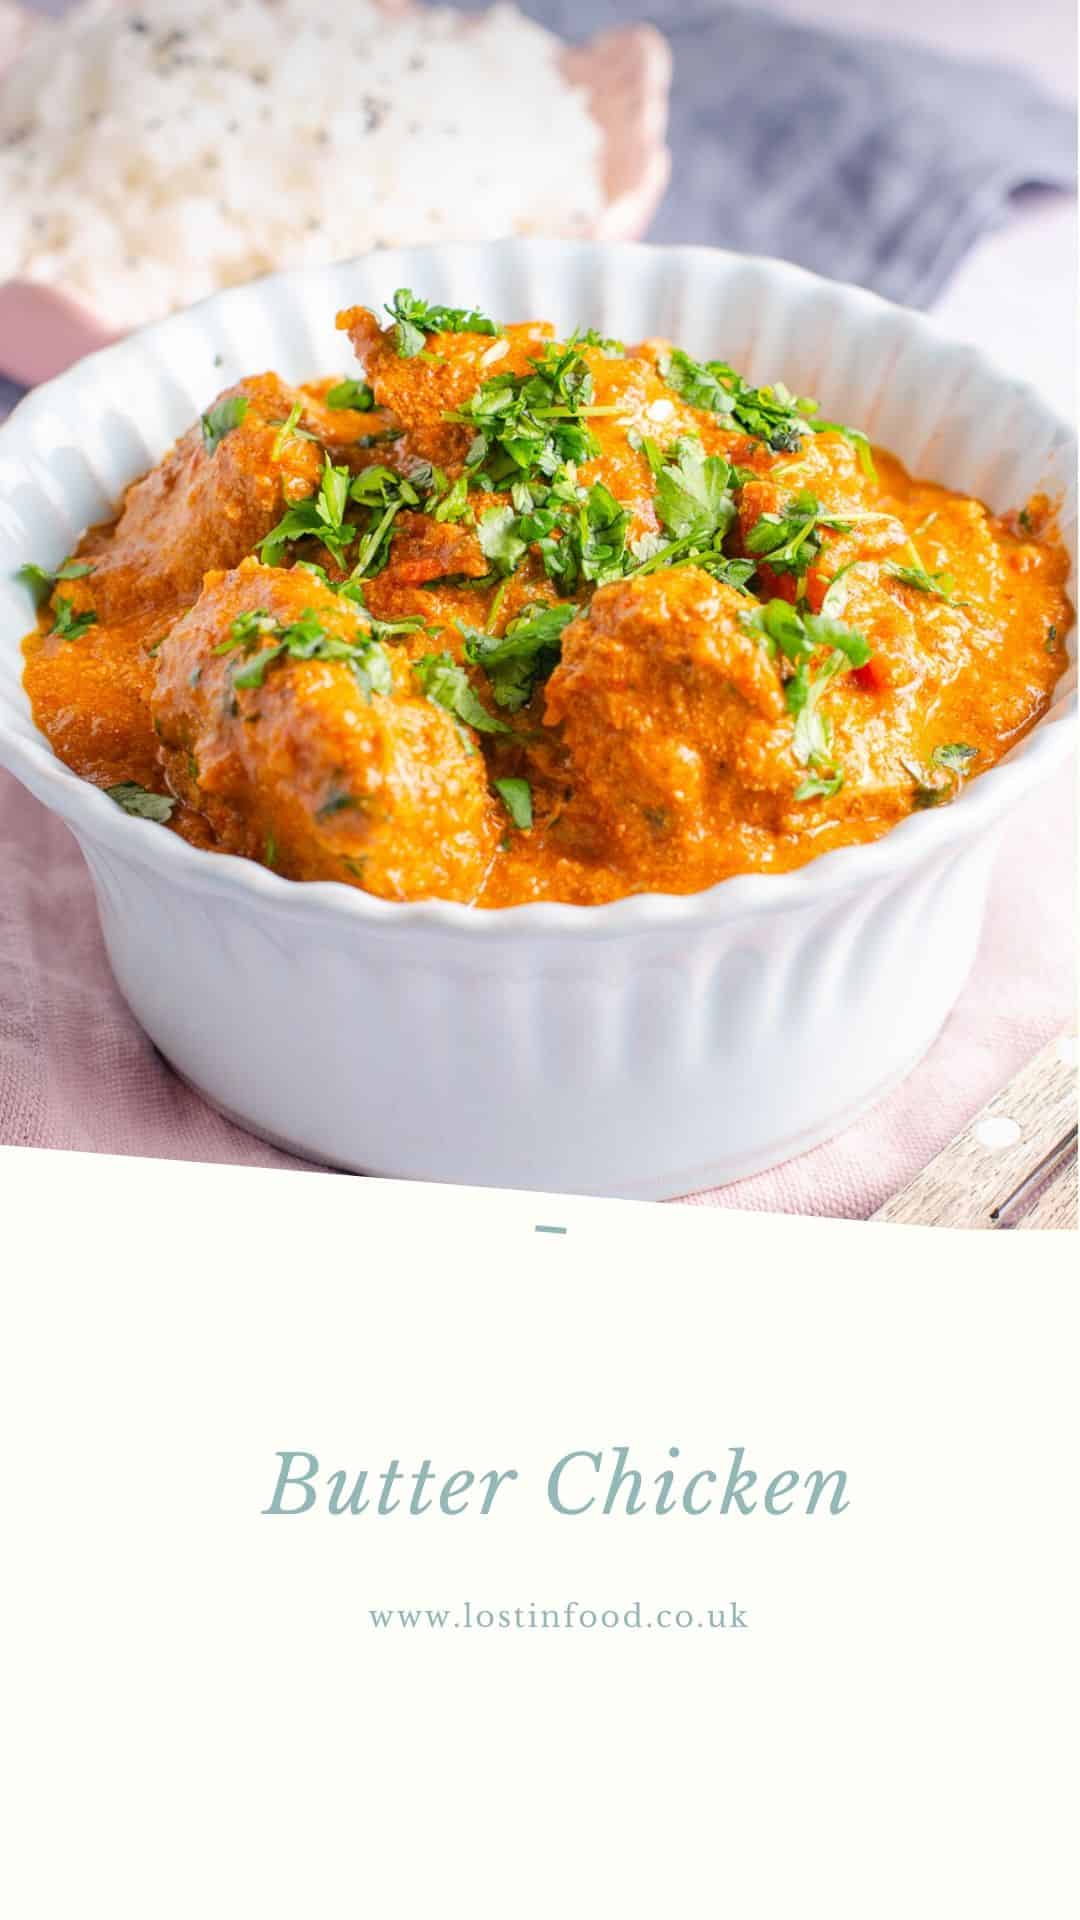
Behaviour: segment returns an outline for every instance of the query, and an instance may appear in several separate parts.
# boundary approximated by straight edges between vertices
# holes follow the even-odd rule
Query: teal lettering
[[[549,1503],[559,1514],[575,1516],[588,1511],[595,1503],[595,1497],[591,1496],[582,1506],[570,1506],[564,1503],[561,1492],[562,1475],[572,1462],[583,1459],[591,1462],[595,1474],[601,1470],[602,1455],[579,1450],[565,1455],[557,1462],[550,1475],[547,1486],[547,1495]]]
[[[783,1505],[779,1504],[779,1497],[789,1493],[799,1484],[799,1474],[793,1470],[787,1470],[776,1475],[770,1482],[764,1494],[764,1507],[769,1514],[783,1514],[790,1511],[793,1503],[789,1498]]]
[[[280,1451],[278,1457],[282,1464],[275,1489],[269,1506],[262,1510],[264,1514],[293,1516],[304,1513],[314,1505],[316,1497],[315,1490],[311,1483],[319,1465],[317,1457],[308,1452]],[[287,1507],[281,1504],[286,1490],[290,1485],[302,1491],[302,1504]],[[293,1474],[293,1463],[302,1459],[308,1463],[305,1473],[297,1475]]]
[[[745,1450],[742,1446],[729,1449],[733,1456],[733,1460],[721,1505],[721,1511],[725,1516],[729,1511],[733,1500],[741,1514],[749,1514],[755,1510],[757,1504],[756,1500],[747,1500],[741,1483],[745,1482],[747,1490],[756,1484],[757,1475],[755,1471],[741,1468]]]
[[[830,1497],[829,1510],[833,1515],[846,1511],[851,1503],[843,1497],[846,1491],[846,1473],[842,1470],[833,1470],[825,1474],[816,1470],[806,1476],[805,1484],[808,1491],[807,1514],[813,1513],[828,1481],[833,1480],[836,1484]]]

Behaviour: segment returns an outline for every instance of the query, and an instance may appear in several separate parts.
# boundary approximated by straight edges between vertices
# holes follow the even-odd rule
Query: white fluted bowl
[[[158,826],[131,818],[60,763],[33,724],[20,676],[27,601],[10,576],[24,558],[56,564],[225,384],[268,366],[294,381],[342,365],[334,310],[357,301],[378,305],[400,284],[511,319],[538,315],[630,338],[668,334],[698,355],[724,356],[759,381],[779,377],[896,451],[912,469],[1005,508],[1040,490],[1061,501],[1060,528],[1075,556],[1075,445],[1042,400],[920,317],[781,263],[709,250],[527,242],[385,254],[235,288],[93,356],[23,401],[0,434],[0,760],[72,828],[90,865],[114,974],[136,1017],[179,1073],[241,1124],[312,1159],[351,1168],[426,1179],[659,1198],[744,1176],[827,1138],[872,1103],[922,1057],[962,987],[976,949],[996,831],[1021,796],[1050,775],[1072,749],[1075,666],[1039,727],[948,807],[917,813],[876,844],[831,852],[790,875],[740,877],[693,896],[638,896],[595,909],[541,904],[484,913],[449,903],[390,904],[337,884],[294,884],[249,861],[197,851]]]

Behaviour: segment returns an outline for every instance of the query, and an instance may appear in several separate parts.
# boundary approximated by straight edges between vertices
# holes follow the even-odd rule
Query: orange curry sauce
[[[785,871],[834,846],[876,839],[916,807],[947,803],[1042,715],[1065,663],[1067,561],[1043,498],[1001,519],[977,502],[909,477],[897,461],[778,389],[751,389],[719,362],[701,366],[659,341],[627,349],[589,337],[557,348],[544,325],[505,327],[396,298],[400,319],[385,329],[363,308],[342,315],[364,378],[291,388],[270,373],[237,382],[126,497],[116,522],[87,534],[25,645],[25,679],[36,720],[64,762],[139,812],[148,805],[197,846],[247,855],[294,879],[335,879],[397,901],[436,896],[491,907],[542,899],[592,904],[643,890],[692,892],[736,873]]]

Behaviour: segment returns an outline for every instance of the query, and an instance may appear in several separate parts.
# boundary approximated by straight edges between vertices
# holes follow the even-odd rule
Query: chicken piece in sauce
[[[208,573],[200,598],[160,648],[151,707],[170,789],[210,823],[220,849],[261,860],[293,880],[342,880],[393,901],[427,897],[466,901],[477,898],[493,854],[498,830],[483,760],[451,715],[419,692],[406,654],[369,638],[371,629],[361,611],[302,568],[274,570],[249,559],[234,571]]]
[[[802,776],[792,752],[792,727],[776,662],[741,622],[748,606],[745,597],[697,568],[685,567],[599,588],[585,614],[563,633],[562,659],[547,685],[545,724],[562,729],[574,793],[567,813],[590,823],[598,850],[621,872],[659,875],[677,862],[683,869],[736,823],[750,821],[775,830]]]
[[[159,611],[167,618],[196,598],[208,569],[234,567],[265,538],[288,504],[309,495],[317,485],[325,459],[316,440],[281,431],[295,405],[304,406],[301,394],[271,373],[243,380],[226,390],[157,467],[128,490],[121,515],[95,559],[92,596],[101,624],[112,625]]]

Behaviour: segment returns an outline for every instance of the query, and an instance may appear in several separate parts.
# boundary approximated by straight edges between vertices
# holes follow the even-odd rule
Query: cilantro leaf
[[[318,436],[298,425],[303,412],[303,403],[298,401],[292,407],[288,416],[278,424],[278,429],[271,450],[271,457],[275,460],[279,459],[285,445],[292,439],[299,439],[318,444]]]
[[[793,496],[780,513],[764,513],[746,535],[744,543],[748,552],[765,559],[775,573],[789,572],[801,579],[822,549],[821,528],[847,533],[852,523],[825,512],[813,492],[804,490]]]
[[[702,553],[691,553],[686,556],[686,563],[694,565],[708,573],[715,579],[742,594],[750,595],[749,583],[755,572],[754,561],[743,558],[726,556],[720,552],[713,550]]]
[[[455,661],[448,651],[424,656],[413,662],[413,671],[426,697],[444,708],[461,723],[482,732],[503,733],[510,731],[506,723],[486,710],[474,691],[465,668]]]
[[[793,798],[797,803],[815,797],[831,798],[843,787],[844,777],[842,770],[827,775],[813,774],[806,777],[795,790]]]
[[[346,377],[329,389],[326,395],[324,404],[331,410],[343,410],[370,411],[374,405],[374,394],[372,388],[364,381]]]
[[[459,623],[468,660],[484,669],[491,684],[496,703],[508,711],[515,711],[525,704],[538,684],[553,671],[560,658],[562,632],[579,611],[574,605],[534,603],[509,622],[504,635],[498,636]]]
[[[978,755],[979,749],[964,743],[950,743],[941,745],[934,749],[931,758],[933,764],[962,775],[967,772],[971,763]]]
[[[706,456],[701,441],[685,436],[676,442],[674,460],[661,468],[657,475],[656,508],[661,522],[673,536],[711,542],[718,536],[722,539],[734,519],[735,508],[730,489],[731,470],[728,462],[717,456]]]
[[[656,440],[649,436],[641,434],[637,429],[631,429],[627,435],[627,441],[633,450],[644,453],[654,478],[658,475],[664,464],[665,455]]]
[[[28,562],[19,567],[15,576],[28,590],[36,608],[40,608],[57,582],[68,581],[88,576],[95,570],[92,564],[68,559],[57,570],[49,570]]]
[[[483,383],[463,407],[444,416],[447,420],[471,426],[475,430],[467,456],[467,467],[490,487],[500,487],[522,477],[553,483],[567,463],[581,463],[598,453],[598,446],[584,419],[595,394],[589,367],[572,341],[563,346],[549,342],[541,356],[531,360],[529,374],[500,374]]]
[[[512,574],[526,555],[529,540],[523,536],[519,518],[510,504],[490,509],[481,515],[477,527],[477,535],[482,552],[495,571],[505,576]]]
[[[223,439],[243,422],[251,404],[248,396],[244,394],[233,394],[220,400],[206,413],[201,416],[201,426],[205,448],[212,458]]]
[[[424,512],[430,514],[437,523],[460,523],[473,518],[469,502],[468,473],[462,472],[451,484],[441,470],[433,469],[433,488],[424,503]]]
[[[764,442],[774,452],[797,452],[808,433],[838,432],[855,446],[863,469],[871,479],[875,477],[870,443],[864,431],[820,418],[817,401],[792,394],[782,383],[753,387],[727,363],[721,361],[697,362],[680,349],[674,349],[662,373],[669,385],[693,407],[726,416],[745,433]]]
[[[585,501],[579,509],[578,532],[580,547],[580,570],[585,579],[599,585],[621,578],[626,570],[627,539],[630,516],[602,482],[596,482],[590,488]]]
[[[889,576],[910,588],[923,592],[938,598],[949,604],[964,605],[956,598],[954,577],[945,570],[931,573],[920,563],[907,566],[893,566],[888,569]]]
[[[520,830],[529,830],[533,824],[533,807],[531,786],[527,779],[516,777],[506,777],[493,781],[494,787],[502,799],[513,823]]]
[[[633,543],[632,554],[638,565],[626,569],[629,577],[692,563],[742,593],[755,572],[755,560],[729,557],[723,553],[723,542],[735,518],[733,491],[737,478],[726,459],[706,455],[700,441],[692,435],[678,438],[667,462],[652,442],[639,438],[639,448],[645,452],[657,483],[654,503],[658,519],[674,538],[666,542],[660,535],[645,534]]]
[[[399,357],[414,358],[425,349],[427,335],[433,333],[464,333],[494,336],[500,331],[494,322],[477,310],[452,308],[426,302],[407,288],[397,289],[386,309],[396,324],[396,346]]]
[[[82,637],[93,626],[98,623],[98,615],[92,610],[75,614],[73,602],[64,596],[57,595],[55,602],[55,618],[51,633],[65,641],[74,641]]]
[[[694,407],[729,417],[746,434],[763,440],[774,453],[798,451],[806,434],[813,430],[810,416],[816,411],[816,402],[799,399],[780,383],[754,388],[725,361],[697,362],[680,349],[674,349],[663,373],[669,384]]]
[[[914,806],[923,809],[949,803],[957,797],[964,779],[979,750],[965,743],[946,743],[935,748],[930,757],[931,772],[927,773],[917,765],[904,760],[900,762],[912,777],[914,784]],[[945,777],[941,779],[935,778],[935,769],[941,769]]]
[[[842,612],[847,600],[849,587],[842,584],[850,571],[861,563],[857,557],[843,564],[830,578],[821,602],[821,613],[829,615],[838,615]]]
[[[419,507],[421,498],[412,483],[389,468],[379,466],[365,469],[352,481],[347,494],[350,500],[369,509],[367,530],[361,538],[351,576],[354,581],[377,574],[387,563],[394,518],[403,507]]]
[[[392,692],[391,666],[381,643],[372,631],[357,627],[355,640],[328,632],[314,609],[306,609],[298,621],[284,624],[261,608],[238,615],[231,624],[228,638],[213,649],[218,657],[242,649],[246,662],[231,673],[232,686],[242,689],[262,688],[267,671],[278,659],[319,660],[342,663],[347,666],[368,703],[373,693],[388,695]]]
[[[681,349],[675,348],[663,369],[663,376],[671,387],[690,405],[705,411],[730,415],[734,409],[734,396],[727,385],[719,378],[722,363],[703,363],[695,361]]]
[[[277,524],[264,538],[259,547],[260,559],[267,565],[277,565],[286,547],[299,540],[314,538],[322,542],[339,565],[344,565],[346,551],[355,537],[355,529],[345,523],[344,516],[352,476],[347,466],[335,467],[327,455],[320,485],[315,494],[290,506]]]
[[[760,637],[772,653],[780,653],[788,669],[784,683],[785,702],[794,720],[793,751],[797,760],[831,783],[839,772],[831,760],[831,725],[821,706],[825,692],[839,673],[866,665],[872,650],[863,635],[826,615],[801,614],[785,600],[776,598],[740,616],[744,631]],[[811,797],[804,782],[795,797]],[[824,661],[819,656],[827,648]]]
[[[625,358],[626,350],[623,341],[599,334],[595,328],[589,328],[582,332],[576,333],[573,337],[573,344],[594,348],[609,358]]]
[[[169,821],[177,803],[172,797],[151,792],[136,782],[123,782],[105,789],[106,794],[128,814],[162,824]]]
[[[516,514],[512,505],[493,508],[480,517],[478,532],[481,548],[496,571],[506,576],[516,571],[531,544],[536,543],[547,574],[570,592],[582,577],[597,585],[621,578],[627,571],[630,516],[602,482],[596,482],[586,491],[575,486],[558,493],[555,486],[545,492],[545,503]],[[527,492],[520,484],[513,490],[519,499]]]

